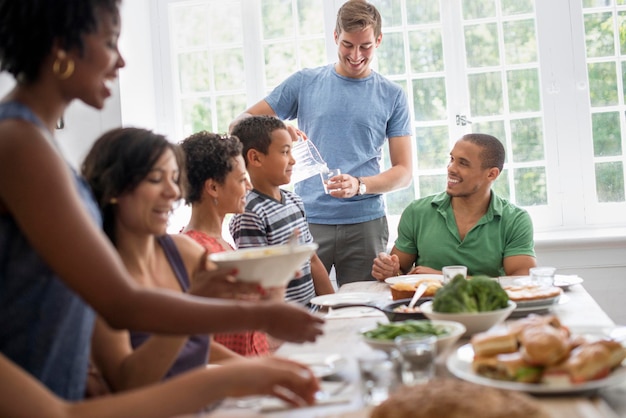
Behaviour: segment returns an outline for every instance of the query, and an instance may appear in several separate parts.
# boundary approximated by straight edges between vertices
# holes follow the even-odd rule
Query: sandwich
[[[519,336],[519,340],[521,344],[520,352],[525,361],[532,365],[543,366],[551,366],[559,363],[567,357],[570,352],[570,348],[569,339],[566,332],[548,325],[543,325],[539,326],[533,326],[523,330]]]
[[[494,332],[492,333],[484,332],[473,335],[469,343],[471,343],[476,357],[488,357],[503,353],[510,353],[518,351],[518,341],[515,335],[509,332]]]
[[[489,357],[476,357],[472,363],[473,370],[479,375],[494,379],[519,382],[524,383],[537,383],[541,381],[543,367],[530,364],[524,360],[520,352],[512,352]]]

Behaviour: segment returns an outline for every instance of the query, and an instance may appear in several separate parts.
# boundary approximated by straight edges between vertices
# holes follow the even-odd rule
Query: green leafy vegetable
[[[428,321],[407,320],[407,321],[388,323],[389,324],[378,323],[376,328],[365,332],[362,334],[367,338],[386,341],[393,341],[398,335],[417,334],[422,334],[440,336],[449,334],[449,330],[445,327],[440,325],[435,325]]]
[[[433,300],[433,310],[437,312],[448,313],[477,312],[491,311],[506,308],[509,298],[506,292],[497,281],[491,279],[485,276],[475,276],[470,279],[466,279],[461,275],[457,275],[454,279],[437,291]]]

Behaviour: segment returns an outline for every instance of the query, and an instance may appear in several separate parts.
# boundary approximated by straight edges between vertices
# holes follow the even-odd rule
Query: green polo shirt
[[[490,204],[487,212],[466,235],[464,241],[460,238],[451,204],[451,198],[445,192],[413,201],[403,212],[398,227],[398,237],[395,243],[396,249],[409,254],[417,254],[416,265],[425,266],[439,270],[448,265],[467,265],[469,275],[486,275],[491,277],[504,276],[503,259],[510,256],[523,255],[535,256],[532,220],[526,211],[497,196],[492,190]]]

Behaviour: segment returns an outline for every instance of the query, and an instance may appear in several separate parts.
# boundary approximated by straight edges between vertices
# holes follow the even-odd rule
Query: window
[[[625,224],[626,202],[626,103],[626,68],[622,51],[626,51],[626,2],[622,0],[372,0],[383,16],[383,41],[373,68],[403,86],[409,99],[414,127],[414,182],[409,188],[386,195],[391,225],[412,199],[444,190],[449,149],[457,138],[468,132],[489,132],[502,140],[508,153],[504,170],[494,187],[497,192],[530,211],[537,230],[568,229]],[[181,138],[201,128],[223,133],[231,120],[244,109],[264,96],[296,69],[334,62],[336,51],[332,36],[339,0],[158,0],[154,14],[161,36],[156,48],[162,61],[156,70],[165,90],[162,113],[167,133],[173,138]]]

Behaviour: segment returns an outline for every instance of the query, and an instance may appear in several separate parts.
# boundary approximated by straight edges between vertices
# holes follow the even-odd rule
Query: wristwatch
[[[360,177],[357,178],[359,184],[358,186],[357,195],[360,196],[366,194],[366,185]]]

